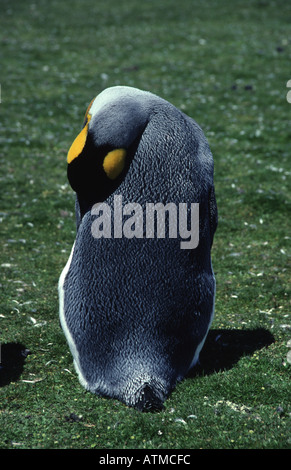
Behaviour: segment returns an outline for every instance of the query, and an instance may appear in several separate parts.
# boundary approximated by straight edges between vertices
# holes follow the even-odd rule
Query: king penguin
[[[217,224],[217,210],[213,179],[213,158],[203,131],[195,121],[164,99],[147,91],[125,86],[114,86],[104,90],[89,104],[81,131],[72,144],[67,155],[67,173],[69,182],[76,195],[76,237],[68,261],[59,278],[59,308],[60,322],[71,352],[80,383],[88,390],[101,396],[114,398],[141,411],[163,410],[164,403],[174,388],[197,362],[214,316],[215,278],[211,261],[211,249]],[[199,244],[193,249],[181,249],[179,236],[146,236],[146,227],[143,236],[124,237],[119,229],[118,235],[96,237],[92,235],[92,225],[96,219],[93,208],[98,203],[105,203],[114,212],[114,197],[122,196],[122,204],[135,202],[144,208],[149,203],[199,205]],[[165,217],[165,222],[169,230],[169,218]]]

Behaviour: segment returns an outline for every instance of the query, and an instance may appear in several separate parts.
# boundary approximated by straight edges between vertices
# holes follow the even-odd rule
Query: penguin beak
[[[69,164],[76,158],[80,155],[85,145],[87,137],[89,123],[91,119],[91,115],[87,114],[86,118],[87,120],[86,124],[82,130],[78,135],[72,144],[69,150],[67,157],[67,163]]]

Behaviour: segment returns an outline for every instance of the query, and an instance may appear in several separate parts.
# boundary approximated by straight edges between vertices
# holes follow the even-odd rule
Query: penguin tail
[[[164,391],[160,384],[156,383],[156,381],[146,381],[140,385],[131,396],[128,402],[129,405],[142,412],[156,412],[165,409],[163,404],[166,398]]]
[[[160,411],[164,409],[163,401],[164,401],[150,384],[144,384],[137,394],[134,406],[138,411],[147,412],[151,412]]]

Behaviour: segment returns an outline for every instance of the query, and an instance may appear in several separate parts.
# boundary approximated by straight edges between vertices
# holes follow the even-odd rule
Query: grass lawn
[[[291,400],[290,381],[291,361],[287,344],[291,337],[290,298],[290,175],[291,105],[287,100],[287,82],[291,77],[291,6],[287,1],[239,0],[179,0],[75,1],[39,0],[32,2],[2,0],[0,21],[1,87],[0,121],[1,185],[0,219],[1,239],[1,278],[0,337],[1,345],[0,396],[0,448],[191,449],[269,448],[286,449],[291,447]],[[162,412],[143,414],[116,401],[97,397],[85,391],[78,382],[65,338],[59,326],[57,284],[60,273],[67,260],[75,236],[74,195],[66,178],[66,153],[81,126],[86,106],[102,89],[114,85],[127,85],[149,90],[163,97],[194,118],[204,130],[214,154],[216,194],[219,212],[219,222],[212,253],[217,282],[216,316],[201,358],[201,365],[173,391]]]

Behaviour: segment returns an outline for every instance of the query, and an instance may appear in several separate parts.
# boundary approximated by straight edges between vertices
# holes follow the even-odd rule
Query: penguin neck
[[[86,213],[91,210],[91,209],[94,204],[95,203],[91,201],[93,200],[86,199],[82,197],[77,194],[76,197],[76,201],[78,201],[79,215],[79,223],[76,224],[79,225],[79,224]]]

